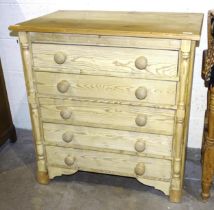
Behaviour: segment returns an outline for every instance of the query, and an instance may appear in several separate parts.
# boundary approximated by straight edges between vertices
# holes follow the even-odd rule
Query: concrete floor
[[[214,188],[212,188],[212,196],[208,202],[203,203],[200,197],[200,178],[201,174],[199,150],[190,150],[188,153],[188,158],[186,166],[184,193],[181,204],[174,204],[169,202],[167,196],[151,187],[144,186],[134,179],[122,177],[89,173],[83,172],[79,172],[71,176],[66,176],[58,177],[51,181],[49,185],[39,185],[35,180],[35,163],[34,148],[32,140],[32,135],[30,131],[22,130],[17,130],[18,140],[14,145],[8,142],[0,148],[0,210],[157,210],[168,210],[172,209],[177,210],[214,210]]]

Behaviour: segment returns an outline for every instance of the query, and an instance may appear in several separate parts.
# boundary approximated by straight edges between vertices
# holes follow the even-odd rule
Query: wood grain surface
[[[67,124],[78,125],[93,127],[108,128],[122,130],[132,131],[153,133],[169,135],[173,135],[174,121],[174,117],[175,111],[173,110],[142,107],[131,106],[114,104],[109,104],[92,102],[88,102],[62,99],[40,98],[39,100],[40,102],[41,116],[44,122],[50,122]],[[137,116],[141,115],[147,117],[147,122],[145,126],[137,126],[135,121]],[[63,110],[68,111],[72,114],[69,119],[63,119],[60,114]]]
[[[169,181],[171,176],[171,161],[162,159],[149,158],[136,156],[119,154],[95,151],[74,149],[72,148],[66,148],[50,146],[46,146],[48,165],[51,166],[55,166],[80,170],[96,172],[104,172],[108,174],[114,174],[132,177],[137,177],[134,170],[137,164],[142,162],[145,166],[145,172],[142,177],[149,179]],[[74,157],[74,164],[71,166],[66,165],[64,161],[67,156]]]
[[[172,136],[156,135],[155,134],[143,133],[106,129],[89,127],[68,125],[61,124],[47,123],[43,123],[44,135],[45,143],[48,145],[86,149],[111,152],[125,154],[144,156],[158,157],[160,158],[171,159],[172,141]],[[145,143],[145,150],[141,152],[137,152],[135,148],[136,142],[140,140]],[[70,142],[63,141],[63,135],[68,132],[72,137]]]
[[[89,34],[115,35],[120,36],[131,36],[164,38],[183,39],[199,40],[203,18],[203,14],[199,13],[188,13],[144,12],[124,12],[102,11],[70,11],[62,10],[47,15],[14,25],[10,26],[9,29],[15,31],[42,32],[57,32],[66,33]]]
[[[80,170],[132,177],[145,184],[160,190],[170,197],[170,201],[178,203],[181,199],[184,173],[185,153],[189,116],[193,68],[195,48],[199,41],[203,15],[194,13],[160,13],[77,11],[59,11],[49,15],[41,17],[10,27],[11,30],[24,31],[19,33],[29,103],[35,142],[37,162],[37,178],[40,183],[47,184],[49,179],[65,174],[73,174]]]
[[[145,80],[141,79],[119,78],[115,77],[95,76],[87,75],[65,74],[61,74],[42,72],[35,72],[37,90],[40,95],[45,95],[51,97],[65,96],[69,97],[84,98],[91,99],[95,101],[101,99],[112,101],[121,101],[134,102],[140,105],[146,105],[150,104],[154,106],[159,104],[163,106],[166,105],[172,105],[172,106],[176,104],[176,82],[166,81]],[[141,88],[145,89],[146,95],[144,99],[138,99],[136,95],[136,91],[142,92]],[[63,82],[68,86],[65,92],[60,92],[60,89],[58,89]]]
[[[68,73],[85,74],[102,75],[124,77],[132,77],[168,80],[176,80],[177,72],[178,55],[178,51],[168,50],[137,49],[133,48],[119,48],[91,46],[62,45],[51,44],[32,44],[33,53],[34,67],[37,71],[50,71],[63,73],[64,72]],[[135,66],[135,62],[140,56],[144,56],[147,60],[147,65],[145,69],[140,70]],[[62,64],[58,64],[54,61],[54,57],[58,52],[63,53],[66,57],[66,61]]]

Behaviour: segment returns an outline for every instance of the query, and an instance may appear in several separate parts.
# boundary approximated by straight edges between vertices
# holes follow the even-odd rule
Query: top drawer
[[[34,69],[37,71],[42,71],[61,72],[83,74],[104,75],[108,75],[122,77],[147,78],[168,80],[175,80],[177,75],[178,51],[166,50],[145,49],[129,48],[115,47],[68,45],[52,44],[39,44],[33,43],[32,45]]]

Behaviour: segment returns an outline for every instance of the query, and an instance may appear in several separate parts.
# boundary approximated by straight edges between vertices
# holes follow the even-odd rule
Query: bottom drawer
[[[86,171],[102,173],[118,175],[140,178],[155,180],[164,181],[170,181],[171,175],[171,161],[169,160],[153,158],[141,157],[130,155],[112,153],[96,151],[67,148],[51,146],[46,146],[47,160],[49,170],[53,167],[59,168],[70,169],[73,173],[79,170]],[[50,173],[54,171],[49,171],[50,178],[58,175]]]

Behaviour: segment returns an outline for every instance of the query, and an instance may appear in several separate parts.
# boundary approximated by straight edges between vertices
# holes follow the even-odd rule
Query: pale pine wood
[[[36,84],[39,95],[48,95],[54,97],[60,96],[65,96],[81,98],[95,99],[93,100],[100,99],[116,101],[128,101],[137,103],[140,105],[153,104],[153,106],[159,105],[175,105],[176,93],[176,82],[158,81],[152,81],[140,79],[120,78],[113,77],[95,76],[87,75],[63,74],[59,74],[43,72],[35,72],[36,80]],[[145,97],[141,101],[137,97],[137,92],[141,92],[142,87],[146,90]]]
[[[136,177],[137,180],[142,183],[149,186],[154,187],[154,188],[162,191],[165,195],[169,195],[170,182],[168,181],[156,180],[152,179],[148,179],[141,177]],[[48,170],[49,176],[51,179],[57,176],[66,175],[70,175],[76,173],[77,171],[76,169],[68,168],[58,167],[52,166],[48,166]],[[99,173],[107,173],[104,171],[99,171]]]
[[[124,48],[99,47],[95,46],[85,46],[67,45],[45,44],[33,44],[33,49],[34,69],[38,71],[50,71],[63,73],[64,72],[69,73],[102,75],[124,77],[129,77],[148,78],[153,79],[172,80],[176,80],[177,72],[178,55],[178,51],[156,50],[146,49]],[[145,69],[140,70],[135,66],[135,62],[140,56],[144,56],[147,60],[147,65]],[[62,53],[67,57],[64,63],[60,65],[55,62],[54,58],[57,53]]]
[[[9,27],[10,30],[17,31],[42,32],[72,33],[83,34],[94,34],[124,36],[124,35],[129,36],[150,37],[161,38],[184,39],[199,40],[200,36],[203,14],[195,13],[176,13],[134,12],[124,12],[102,11],[64,11],[62,10],[28,21],[17,24]]]
[[[137,48],[154,49],[175,50],[179,50],[180,46],[181,40],[175,39],[169,39],[153,38],[133,37],[127,36],[129,37],[123,36],[124,37],[116,36],[93,35],[75,34],[69,34],[51,33],[47,33],[31,32],[30,34],[31,42],[35,43],[52,44],[67,44],[71,45],[71,44],[87,46],[89,45],[92,46],[99,46],[118,47]]]
[[[44,135],[45,143],[48,145],[77,148],[111,152],[125,154],[137,155],[142,156],[147,156],[160,158],[171,159],[172,141],[172,136],[157,135],[146,133],[131,132],[125,131],[107,129],[78,126],[67,125],[61,124],[43,123]],[[145,148],[143,152],[137,152],[135,148],[136,144],[140,140],[145,143]],[[70,132],[73,136],[72,140],[68,143],[63,140],[63,133]]]
[[[33,82],[33,76],[31,60],[31,46],[29,42],[29,38],[28,33],[23,32],[19,32],[19,38],[20,44],[23,63],[25,79],[26,83],[28,99],[31,118],[33,133],[36,152],[37,158],[37,179],[39,183],[43,184],[47,184],[49,181],[49,179],[46,165],[45,152],[42,136],[42,130],[39,116],[40,116],[39,110],[38,99],[36,96],[36,91],[35,86]]]
[[[168,110],[142,107],[128,106],[126,105],[108,104],[92,102],[88,102],[62,99],[40,98],[41,116],[44,122],[51,122],[76,125],[114,129],[132,131],[153,133],[169,135],[173,135],[174,115],[174,110]],[[143,115],[147,117],[147,121],[146,125],[141,127],[136,125],[135,120],[138,115]],[[68,119],[63,119],[59,113],[64,110],[71,113]]]
[[[182,43],[180,53],[180,61],[179,65],[180,71],[180,80],[178,86],[178,107],[176,112],[175,125],[175,131],[174,138],[175,138],[173,148],[174,151],[173,170],[172,180],[170,192],[170,200],[173,202],[179,202],[181,198],[182,188],[182,181],[183,177],[181,178],[184,169],[182,165],[182,152],[185,138],[184,127],[185,119],[188,118],[187,113],[188,108],[186,106],[189,102],[186,100],[190,100],[190,97],[186,98],[186,93],[188,85],[187,86],[188,79],[187,81],[189,71],[190,63],[191,41],[187,40],[183,40]]]
[[[165,181],[169,181],[171,176],[171,161],[167,160],[162,160],[153,158],[153,159],[146,157],[142,157],[112,153],[103,152],[87,150],[82,150],[70,148],[66,148],[50,146],[46,146],[47,156],[48,162],[48,166],[53,166],[65,168],[70,168],[77,171],[80,170],[96,172],[104,172],[110,174],[120,175],[132,177],[139,177],[147,179],[160,180]],[[135,168],[139,162],[145,165],[145,172],[140,176],[136,175]],[[71,165],[66,165],[65,160],[69,156],[70,158],[74,158],[74,163]],[[164,170],[162,170],[164,166]]]
[[[183,186],[184,177],[185,169],[186,151],[187,144],[188,138],[189,120],[190,116],[190,112],[191,98],[192,92],[193,74],[194,63],[195,53],[196,43],[195,41],[191,41],[191,45],[190,58],[188,71],[187,84],[186,95],[185,93],[186,101],[186,115],[184,123],[184,137],[182,149],[182,154],[181,171],[181,186]]]
[[[65,174],[72,174],[80,170],[134,177],[139,181],[162,191],[169,196],[172,202],[180,202],[182,192],[185,158],[185,149],[187,140],[194,55],[196,44],[199,39],[203,15],[199,14],[109,12],[66,12],[56,13],[18,25],[9,28],[16,30],[32,31],[31,33],[19,32],[20,37],[32,122],[35,136],[38,171],[37,175],[39,183],[47,183],[49,178]]]

